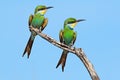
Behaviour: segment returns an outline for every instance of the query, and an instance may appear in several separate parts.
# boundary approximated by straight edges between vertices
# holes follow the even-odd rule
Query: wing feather
[[[48,24],[48,20],[49,19],[45,18],[41,28],[41,31],[44,30],[44,29],[47,25]]]
[[[63,30],[61,30],[59,34],[59,39],[62,44],[64,40],[63,39]]]
[[[32,22],[34,16],[31,14],[29,17],[28,25],[31,26],[31,22]]]

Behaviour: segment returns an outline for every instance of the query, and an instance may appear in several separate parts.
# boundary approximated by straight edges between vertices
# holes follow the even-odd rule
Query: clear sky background
[[[49,19],[49,21],[48,25],[44,31],[42,32],[49,35],[58,41],[59,41],[59,37],[58,36],[59,32],[63,27],[64,20],[69,17],[73,17],[77,19],[86,19],[86,21],[84,22],[78,23],[76,27],[75,26],[75,31],[77,31],[77,39],[74,46],[83,48],[84,51],[91,62],[93,63],[94,67],[98,74],[101,80],[119,80],[120,78],[120,23],[120,1],[118,0],[62,0],[28,0],[30,1],[24,0],[1,0],[0,3],[0,58],[0,80],[91,80],[91,79],[86,69],[83,64],[76,55],[72,54],[69,54],[67,60],[64,73],[63,71],[62,73],[61,66],[57,69],[55,68],[60,57],[62,52],[62,50],[52,45],[45,40],[38,36],[36,38],[31,52],[30,59],[27,59],[27,56],[23,57],[22,56],[25,47],[27,42],[30,35],[30,32],[28,28],[28,21],[29,15],[34,13],[34,10],[36,6],[42,4],[48,6],[52,6],[55,8],[48,10],[48,11],[45,16]]]

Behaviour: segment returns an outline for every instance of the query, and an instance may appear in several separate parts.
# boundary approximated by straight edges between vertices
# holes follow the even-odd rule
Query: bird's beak
[[[50,7],[45,8],[47,9],[54,8],[52,6]]]
[[[86,19],[80,19],[76,20],[76,22],[86,21],[84,20]]]

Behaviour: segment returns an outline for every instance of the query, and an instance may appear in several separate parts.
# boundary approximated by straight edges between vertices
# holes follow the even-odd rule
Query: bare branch
[[[34,31],[40,36],[44,39],[51,43],[52,44],[60,48],[68,51],[73,53],[78,56],[78,58],[82,61],[90,75],[92,80],[100,80],[95,70],[94,69],[93,65],[92,64],[88,59],[84,52],[83,52],[82,48],[77,48],[73,47],[75,48],[71,47],[70,47],[62,43],[58,42],[49,36],[40,32],[38,29],[34,28],[33,28],[31,25],[30,30]]]

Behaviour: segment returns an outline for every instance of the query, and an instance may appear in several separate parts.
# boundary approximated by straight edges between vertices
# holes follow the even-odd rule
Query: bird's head
[[[80,19],[76,20],[75,18],[67,18],[64,23],[64,26],[67,26],[72,29],[75,27],[78,22],[85,21],[85,19]]]
[[[52,7],[47,7],[43,5],[38,5],[35,9],[35,10],[34,14],[38,14],[38,13],[42,15],[44,15],[46,13],[47,9],[54,8]]]

